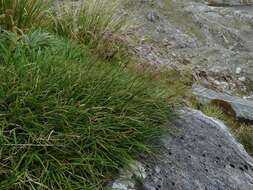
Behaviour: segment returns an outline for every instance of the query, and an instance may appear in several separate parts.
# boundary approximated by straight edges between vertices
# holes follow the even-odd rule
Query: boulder
[[[232,115],[238,120],[240,120],[252,122],[253,120],[253,101],[247,100],[239,97],[233,96],[226,94],[217,92],[213,90],[205,88],[205,87],[198,85],[194,85],[193,88],[193,93],[198,99],[200,103],[205,104],[215,104],[222,107],[227,113]]]
[[[136,178],[132,176],[127,182],[119,179],[115,180],[114,189],[121,190],[248,190],[253,189],[253,159],[247,154],[242,145],[238,143],[230,133],[226,126],[222,122],[206,116],[202,112],[185,108],[179,111],[179,118],[167,126],[172,130],[171,134],[165,134],[161,138],[160,151],[154,156],[142,156],[141,163],[145,169],[140,171],[144,177],[138,179],[136,183]],[[129,186],[127,184],[137,184]]]

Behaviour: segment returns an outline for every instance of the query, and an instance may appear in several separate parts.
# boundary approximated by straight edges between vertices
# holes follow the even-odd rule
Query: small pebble
[[[246,81],[246,77],[242,77],[238,78],[238,80],[242,82]]]
[[[242,68],[238,67],[236,69],[236,74],[240,74],[242,72]]]

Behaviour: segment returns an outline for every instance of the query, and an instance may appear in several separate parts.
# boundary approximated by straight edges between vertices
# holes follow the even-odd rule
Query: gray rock
[[[154,11],[152,11],[147,14],[147,19],[152,22],[154,22],[158,20],[159,20],[159,15]]]
[[[144,167],[143,164],[137,161],[136,161],[132,163],[131,163],[129,167],[124,169],[121,172],[120,170],[119,178],[117,179],[110,185],[112,189],[117,190],[135,190],[138,186],[138,181],[135,180],[139,179],[137,180],[142,180],[146,178],[146,172]]]
[[[145,166],[146,176],[143,180],[141,186],[134,188],[136,190],[249,190],[253,189],[253,159],[247,154],[242,145],[239,144],[230,133],[223,123],[206,116],[199,111],[186,108],[179,111],[179,118],[174,122],[167,125],[174,130],[170,135],[166,134],[162,138],[160,153],[153,157],[147,156],[141,161]]]
[[[253,0],[208,0],[208,4],[218,6],[231,6],[246,5],[253,4]]]
[[[242,98],[229,95],[222,93],[217,92],[213,90],[205,88],[199,85],[194,85],[193,88],[193,94],[197,96],[198,100],[203,104],[218,104],[218,105],[223,107],[225,111],[229,112],[228,113],[233,115],[236,119],[240,120],[253,121],[253,101],[246,100]]]
[[[253,6],[248,5],[244,6],[223,6],[214,7],[207,4],[208,0],[176,0],[170,1],[166,0],[146,1],[143,4],[143,0],[135,0],[132,6],[127,6],[123,9],[129,13],[130,19],[135,22],[132,32],[142,37],[145,37],[146,41],[133,45],[135,54],[149,63],[159,65],[159,64],[168,65],[174,68],[179,68],[183,65],[185,59],[189,60],[194,70],[198,69],[210,73],[214,72],[221,75],[229,75],[234,78],[232,85],[238,83],[238,74],[235,72],[238,67],[242,68],[241,74],[246,77],[247,81],[249,80],[253,81]],[[231,5],[241,4],[241,0],[217,0],[216,3],[228,3]],[[159,14],[159,19],[155,19],[155,14]]]
[[[240,74],[242,72],[242,68],[241,67],[237,67],[236,70],[236,74]]]
[[[253,93],[252,95],[246,96],[243,98],[247,100],[253,101]]]
[[[245,82],[246,81],[246,77],[242,76],[243,77],[239,77],[238,80],[242,82]]]

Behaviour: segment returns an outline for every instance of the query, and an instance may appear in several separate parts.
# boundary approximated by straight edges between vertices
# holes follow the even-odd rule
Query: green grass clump
[[[119,7],[119,2],[114,0],[83,0],[79,1],[77,5],[74,5],[68,1],[58,4],[55,9],[55,13],[53,17],[54,20],[53,31],[60,35],[67,36],[68,38],[77,39],[78,41],[87,45],[98,53],[104,57],[111,57],[116,54],[124,48],[121,40],[118,35],[125,29],[126,25],[126,20],[118,13]]]
[[[17,33],[21,35],[24,32],[40,28],[41,29],[56,33],[56,34],[76,40],[80,43],[84,44],[94,51],[98,55],[106,59],[115,57],[128,55],[126,46],[121,34],[126,26],[126,20],[118,13],[119,5],[117,0],[85,0],[74,3],[68,0],[62,2],[58,1],[53,2],[52,0],[0,0],[0,28]]]
[[[126,25],[125,20],[117,13],[118,9],[117,1],[105,0],[84,0],[80,6],[72,7],[68,4],[51,7],[47,0],[0,0],[0,124],[0,189],[103,189],[119,169],[140,152],[150,151],[150,142],[159,135],[162,129],[160,126],[167,120],[171,113],[168,104],[168,87],[144,73],[137,73],[121,62],[129,62],[124,56],[128,54],[122,38],[120,34]],[[51,33],[41,32],[46,30]]]
[[[49,8],[49,0],[0,0],[0,26],[7,30],[14,31],[12,32],[17,32],[18,30],[22,30],[24,31],[36,26],[40,26],[49,18],[46,18],[47,12]]]
[[[0,189],[101,189],[117,170],[139,152],[148,151],[150,141],[159,134],[161,130],[160,126],[164,123],[170,114],[166,99],[167,93],[158,83],[142,75],[135,74],[119,64],[95,61],[86,48],[73,42],[56,37],[50,34],[37,31],[20,36],[15,33],[1,31],[0,36],[0,145]]]

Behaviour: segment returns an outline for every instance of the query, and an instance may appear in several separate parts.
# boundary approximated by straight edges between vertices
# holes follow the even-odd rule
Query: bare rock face
[[[234,78],[233,83],[226,89],[233,89],[233,85],[239,82],[244,83],[249,81],[253,81],[253,6],[253,0],[158,0],[137,0],[133,1],[121,0],[127,5],[123,8],[136,25],[131,32],[137,33],[142,40],[137,45],[133,45],[134,52],[137,56],[154,65],[168,65],[174,68],[179,68],[185,65],[185,59],[188,65],[192,66],[193,71],[205,71],[209,77],[213,73],[216,75],[228,75]],[[222,83],[226,81],[221,78],[218,82]],[[241,67],[241,71],[238,73],[237,67]],[[217,6],[210,6],[211,3]]]
[[[249,190],[253,189],[253,160],[246,152],[243,147],[234,138],[223,123],[206,116],[202,112],[186,108],[179,111],[179,118],[174,122],[168,125],[174,129],[171,135],[166,134],[161,139],[161,148],[160,153],[152,158],[148,156],[143,157],[142,162],[144,169],[141,170],[144,177],[136,182],[136,178],[132,177],[125,185],[123,180],[117,179],[114,184],[113,189],[122,190]],[[126,184],[136,184],[129,186]]]
[[[251,0],[208,0],[208,4],[210,5],[223,6],[233,6],[242,5],[246,5],[253,4],[253,1]]]
[[[236,119],[240,120],[244,120],[248,121],[253,122],[253,101],[248,100],[238,97],[228,95],[223,93],[219,93],[213,90],[205,88],[199,85],[194,85],[193,88],[193,94],[197,96],[198,100],[203,104],[207,104],[211,103],[216,104],[224,108],[224,110],[233,115]]]

